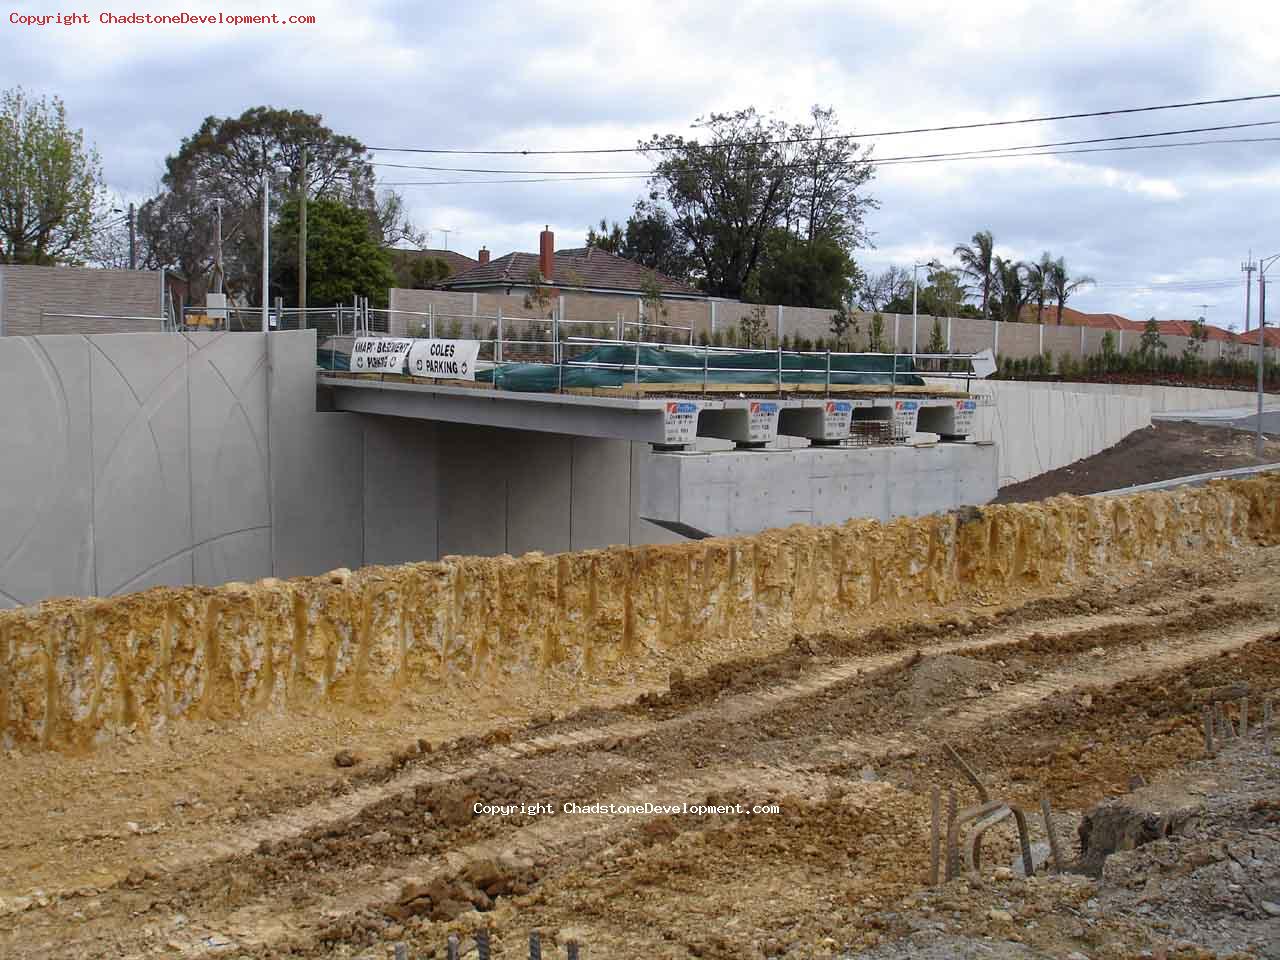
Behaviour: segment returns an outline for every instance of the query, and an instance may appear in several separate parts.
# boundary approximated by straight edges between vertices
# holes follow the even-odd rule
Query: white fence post
[[[947,318],[947,328],[946,337],[947,351],[948,353],[952,352],[952,319],[949,315]]]

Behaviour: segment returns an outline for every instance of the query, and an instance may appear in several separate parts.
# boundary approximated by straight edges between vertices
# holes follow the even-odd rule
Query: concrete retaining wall
[[[999,482],[1001,486],[1019,482],[1103,451],[1135,431],[1151,425],[1151,408],[1146,398],[1105,392],[1074,392],[1074,387],[1108,385],[1044,384],[1009,381],[988,381],[974,387],[977,391],[991,395],[995,404],[978,408],[973,438],[995,442],[999,450]],[[1039,389],[1058,386],[1064,389]]]
[[[183,717],[231,718],[328,702],[358,707],[384,703],[405,685],[421,688],[463,681],[501,688],[509,678],[551,673],[573,678],[619,674],[641,657],[691,658],[747,637],[761,643],[841,626],[869,613],[1054,586],[1152,561],[1221,553],[1245,543],[1280,543],[1280,476],[1120,498],[1067,498],[892,522],[856,521],[837,527],[799,526],[745,538],[707,540],[679,545],[495,558],[455,557],[444,562],[338,571],[324,577],[207,588],[160,588],[118,599],[53,601],[18,611],[0,611],[0,740],[5,745],[77,746],[91,743],[105,732],[125,728],[151,732]]]

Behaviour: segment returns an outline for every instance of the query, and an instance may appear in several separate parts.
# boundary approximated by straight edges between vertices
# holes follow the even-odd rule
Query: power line
[[[1126,141],[1171,136],[1280,125],[1280,120],[1269,120],[1116,136],[989,148],[885,158],[877,162],[884,163],[918,159],[952,157]],[[656,171],[624,170],[551,170],[496,168],[476,168],[405,164],[380,161],[372,161],[371,166],[443,172],[488,174],[571,175],[611,175],[616,176],[651,175]],[[859,159],[849,161],[821,160],[743,168],[764,170],[809,169],[816,165],[827,166],[855,166],[868,161]]]
[[[1226,144],[1280,142],[1280,137],[1226,138],[1176,142],[1014,153],[990,153],[976,154],[969,152],[940,155],[919,155],[880,159],[870,158],[864,162],[872,166],[886,166],[971,160],[992,160],[1155,149]],[[382,181],[381,186],[419,186],[474,185],[525,183],[568,183],[572,182],[647,179],[651,173],[620,173],[579,176],[537,177],[506,179],[421,180],[411,181]],[[1000,148],[1006,150],[1017,148]]]
[[[1204,106],[1280,99],[1280,93],[1194,101],[1138,107],[1121,108],[1000,121],[991,121],[883,131],[757,141],[732,146],[755,145],[782,145],[800,143],[944,132],[1018,125],[1065,120],[1142,113]],[[690,144],[668,147],[653,144],[644,146],[579,149],[509,150],[440,148],[386,147],[369,147],[371,152],[386,152],[498,156],[577,155],[660,152],[686,149]],[[718,145],[691,144],[707,149]]]

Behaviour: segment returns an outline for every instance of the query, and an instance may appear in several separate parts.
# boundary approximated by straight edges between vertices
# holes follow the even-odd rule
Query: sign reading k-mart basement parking
[[[350,370],[354,372],[407,373],[412,376],[442,379],[474,380],[480,345],[478,341],[426,339],[363,337],[356,340],[351,357]]]

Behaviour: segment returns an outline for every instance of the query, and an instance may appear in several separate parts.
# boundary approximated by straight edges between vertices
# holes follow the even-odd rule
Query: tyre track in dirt
[[[833,666],[813,668],[797,680],[769,689],[726,696],[707,706],[695,702],[675,717],[653,721],[621,720],[593,730],[573,730],[491,748],[443,766],[412,766],[395,778],[258,823],[220,848],[202,848],[194,855],[164,865],[167,873],[189,872],[221,856],[243,855],[263,844],[279,843],[326,825],[351,824],[371,806],[420,787],[447,785],[481,773],[527,761],[554,759],[563,754],[597,752],[600,745],[641,744],[648,739],[710,735],[708,731],[781,712],[812,712],[816,705],[806,703],[842,685],[873,682],[877,673],[900,671],[916,654],[901,652],[921,646],[907,635],[898,651],[850,658]],[[928,655],[978,653],[982,651],[1040,645],[1058,638],[1079,648],[1079,639],[1118,630],[1139,621],[1138,638],[1145,643],[1153,632],[1180,630],[1182,621],[1195,617],[1195,598],[1183,596],[1118,615],[1079,615],[1038,622],[1033,620],[991,630],[987,636],[970,636],[927,646]],[[1019,710],[1069,686],[1102,682],[1119,676],[1109,664],[1090,671],[1073,666],[1052,675],[1002,690],[949,720],[951,734],[973,728],[1002,713]],[[579,834],[557,835],[554,820],[508,830],[444,853],[444,863],[451,864],[498,849],[523,850],[551,858],[587,839]],[[741,758],[713,764],[707,771],[672,783],[644,783],[613,795],[615,803],[639,803],[656,795],[681,800],[721,791]],[[918,748],[932,735],[924,728],[910,736],[851,738],[835,741],[841,753],[883,758]],[[755,789],[786,789],[802,773],[816,786],[826,779],[821,754],[812,763],[778,766],[769,774],[753,768],[748,783]],[[356,883],[339,900],[295,914],[295,922],[352,904],[373,904],[388,898],[388,885]],[[257,913],[264,934],[248,936],[250,942],[268,943],[289,925],[264,922],[282,911],[272,889],[245,916]],[[1242,628],[1216,644],[1196,642],[1179,656],[1178,662],[1194,659],[1206,651],[1248,642],[1251,628]],[[1131,658],[1128,676],[1149,672],[1137,664],[1164,667],[1149,653],[1143,658]],[[1234,591],[1236,598],[1265,594],[1265,583]],[[414,876],[414,859],[393,867],[396,877]],[[615,828],[603,825],[589,834],[603,842]],[[360,870],[345,867],[336,872],[357,880]],[[1158,648],[1168,652],[1182,646],[1174,641]],[[201,949],[198,940],[183,947],[188,952]],[[378,861],[377,851],[370,851],[367,862]],[[1248,615],[1269,616],[1269,611],[1253,611]]]
[[[147,860],[152,869],[172,874],[208,862],[250,853],[263,844],[288,840],[333,823],[351,820],[373,805],[417,788],[452,784],[512,762],[568,750],[637,740],[660,731],[675,731],[721,719],[741,724],[794,700],[802,700],[868,673],[902,666],[920,648],[932,655],[1020,643],[1037,634],[1050,638],[1127,624],[1132,615],[1087,614],[1044,621],[1027,621],[1011,628],[994,630],[988,637],[970,636],[923,646],[910,637],[892,652],[852,657],[832,667],[813,667],[801,678],[766,690],[732,694],[706,707],[697,702],[680,705],[682,712],[663,720],[620,719],[590,728],[569,730],[483,749],[467,757],[414,762],[390,778],[249,823],[227,825],[230,831],[215,839],[180,848]],[[44,889],[45,896],[69,892]],[[0,917],[14,909],[0,906]],[[606,716],[624,711],[607,711]]]
[[[428,862],[441,863],[439,855],[394,866],[395,882],[343,884],[343,894],[292,915],[292,922],[278,919],[284,911],[272,891],[255,903],[220,919],[212,927],[237,931],[243,943],[266,944],[297,929],[308,918],[338,912],[350,913],[394,897],[395,889],[404,878],[421,875],[424,881],[456,871],[467,860],[509,850],[547,862],[571,850],[578,858],[617,832],[634,828],[635,823],[599,824],[590,831],[567,830],[552,819],[454,849],[443,856],[444,867],[422,874],[419,868]],[[712,726],[710,717],[727,724],[774,711],[780,706],[803,711],[800,701],[877,670],[898,670],[909,657],[887,654],[829,668],[784,689],[727,698],[713,708],[693,711],[674,721],[628,725],[641,732],[639,741],[658,732],[669,734],[692,723],[701,732]],[[645,783],[604,802],[639,803],[658,797],[681,800],[724,791],[727,783],[760,789],[788,789],[802,773],[815,789],[825,778],[812,764],[778,768],[769,773],[753,768],[745,781],[733,775],[738,763],[718,764],[696,776],[667,783]],[[1007,688],[951,719],[947,729],[953,736],[1005,713],[1019,710],[1067,687],[1122,678],[1110,664],[1090,670],[1072,668]],[[1024,641],[1057,635],[1068,638],[1128,622],[1132,617],[1080,617],[1049,624],[1025,625],[980,639],[971,638],[930,648],[930,655],[944,651],[975,652],[1013,642],[1014,634]],[[919,749],[934,739],[929,724],[908,735],[839,740],[840,751],[874,758]],[[544,738],[487,752],[501,765],[530,754],[530,744],[550,745],[550,751],[579,750],[616,735],[607,728],[600,736],[572,735]],[[1166,643],[1160,651],[1179,651],[1176,662],[1184,662],[1246,642],[1273,627],[1242,627],[1227,636],[1184,644]],[[1137,675],[1167,664],[1148,657],[1130,659],[1131,668],[1122,676]],[[1146,624],[1157,630],[1177,623],[1179,617],[1163,617]],[[430,774],[440,778],[442,771],[414,771],[420,786]],[[183,944],[184,953],[200,952],[199,939]],[[476,757],[456,775],[483,766]]]

